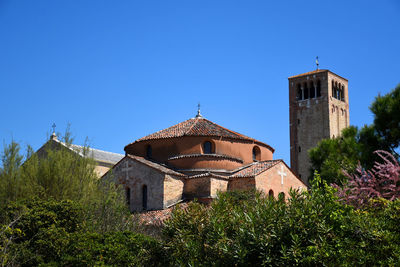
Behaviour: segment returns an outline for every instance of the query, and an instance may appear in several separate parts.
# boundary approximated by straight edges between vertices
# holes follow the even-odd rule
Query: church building
[[[198,109],[197,116],[170,127],[141,138],[125,146],[125,155],[104,177],[110,177],[118,183],[123,184],[126,191],[126,195],[131,211],[156,210],[166,209],[181,202],[196,199],[203,202],[208,202],[215,198],[218,191],[253,189],[259,190],[270,196],[287,198],[290,188],[301,190],[306,190],[306,186],[291,170],[283,160],[273,160],[274,149],[267,144],[227,129],[203,117]]]

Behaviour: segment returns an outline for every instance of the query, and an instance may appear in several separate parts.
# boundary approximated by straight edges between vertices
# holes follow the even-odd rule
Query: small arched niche
[[[259,147],[258,146],[254,146],[252,150],[252,155],[253,161],[260,161],[261,159],[261,151]]]
[[[211,154],[215,153],[215,149],[214,144],[210,141],[205,141],[202,145],[202,150],[203,154]]]
[[[274,193],[272,189],[270,189],[268,193],[268,195],[271,199],[272,198],[274,197]]]

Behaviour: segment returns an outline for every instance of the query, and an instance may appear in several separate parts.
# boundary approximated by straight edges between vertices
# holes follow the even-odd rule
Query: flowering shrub
[[[339,197],[346,203],[359,208],[371,203],[370,200],[373,199],[383,198],[391,201],[400,198],[400,165],[393,155],[388,152],[382,150],[374,151],[384,162],[375,162],[374,167],[370,170],[363,170],[360,164],[359,164],[356,170],[357,174],[351,174],[345,173],[349,180],[346,186],[340,187],[334,183],[333,186],[337,188]]]

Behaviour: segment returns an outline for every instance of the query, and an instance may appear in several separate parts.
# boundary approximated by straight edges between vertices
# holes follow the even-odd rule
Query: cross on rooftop
[[[56,124],[54,122],[52,126],[53,130],[53,133],[55,133]]]
[[[198,103],[198,108],[196,118],[202,117],[201,113],[200,112],[200,103]]]
[[[282,164],[281,166],[281,170],[279,171],[278,172],[278,173],[281,177],[281,183],[283,186],[283,177],[288,175],[284,172],[284,168]]]

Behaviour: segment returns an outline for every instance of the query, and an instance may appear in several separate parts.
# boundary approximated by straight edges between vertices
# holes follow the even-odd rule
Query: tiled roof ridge
[[[253,162],[246,167],[230,175],[229,178],[239,178],[250,177],[254,177],[276,165],[281,162],[285,163],[282,159],[278,159],[276,160],[270,160]],[[256,168],[257,167],[261,167],[261,170],[254,170],[250,173],[245,173],[252,170],[250,169],[252,168]],[[267,164],[270,163],[270,165],[265,166],[265,164]],[[263,167],[265,167],[266,168],[262,168]]]
[[[214,154],[216,153],[210,154],[203,154],[198,153],[194,154],[188,154],[172,156],[173,157],[168,158],[168,160],[173,160],[182,158],[186,158],[203,157],[221,158],[235,161],[242,163],[243,163],[243,161],[242,159],[233,157],[228,155],[222,154]]]
[[[186,179],[193,179],[205,177],[209,177],[210,176],[216,178],[227,180],[229,180],[229,177],[227,176],[218,175],[211,172],[205,172],[207,173],[203,173],[190,176],[187,176]]]
[[[219,127],[235,135],[236,135],[241,138],[245,139],[254,140],[253,138],[248,137],[244,135],[228,129],[224,127],[209,120],[204,118],[201,119],[203,119],[210,123]]]
[[[146,140],[159,139],[157,138],[150,138],[150,136],[153,136],[163,131],[165,131],[169,129],[173,128],[181,124],[183,124],[189,121],[197,119],[195,118],[191,118],[181,122],[177,123],[171,126],[164,129],[159,130],[153,133],[147,135],[143,137],[138,139],[130,144],[134,144],[133,143],[142,141]],[[192,124],[191,128],[193,126]]]
[[[183,177],[186,177],[186,175],[169,168],[156,162],[151,161],[139,156],[128,154],[124,157],[127,157],[141,163],[145,164],[150,167],[157,170],[167,174],[171,174]]]

